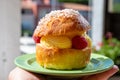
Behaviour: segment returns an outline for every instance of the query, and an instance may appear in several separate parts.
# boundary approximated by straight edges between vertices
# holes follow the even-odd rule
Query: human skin
[[[50,79],[46,76],[45,76],[38,74],[29,72],[20,68],[17,67],[11,71],[9,75],[9,79],[7,80],[53,80],[51,79]],[[72,79],[75,80],[107,80],[117,72],[119,71],[119,69],[115,64],[111,69],[102,73],[92,75],[83,77],[82,78]],[[66,79],[61,79],[64,80]]]

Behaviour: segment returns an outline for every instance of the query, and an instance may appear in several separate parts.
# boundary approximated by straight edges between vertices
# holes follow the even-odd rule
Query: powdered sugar
[[[51,11],[49,14],[45,14],[47,15],[41,19],[39,23],[40,24],[46,23],[50,21],[51,17],[53,18],[66,17],[78,16],[79,18],[79,12],[72,9],[65,9],[61,10],[57,10]]]
[[[66,17],[66,18],[69,17],[73,17],[73,16],[77,19],[79,24],[81,24],[79,25],[84,27],[82,28],[86,28],[90,25],[89,24],[85,18],[77,11],[72,9],[65,9],[61,10],[56,10],[52,11],[49,13],[44,16],[46,17],[44,17],[39,21],[39,25],[47,25],[48,22],[53,18],[58,18],[63,17],[61,18]]]
[[[51,16],[58,17],[65,16],[66,17],[70,17],[74,15],[79,15],[79,12],[72,9],[65,9],[61,10],[51,11],[51,13],[47,15],[46,16],[46,17],[50,16],[51,18]]]

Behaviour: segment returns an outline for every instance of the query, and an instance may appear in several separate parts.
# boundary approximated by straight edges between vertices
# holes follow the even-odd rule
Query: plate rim
[[[17,63],[17,59],[19,59],[21,57],[29,56],[32,55],[32,58],[34,58],[35,57],[35,53],[34,54],[24,54],[24,55],[21,55],[15,58],[14,62],[16,66],[28,71],[33,72],[33,73],[45,74],[45,75],[54,75],[54,76],[68,76],[72,74],[72,76],[77,76],[77,75],[80,75],[83,76],[83,75],[92,75],[93,74],[101,73],[101,72],[107,71],[107,70],[111,69],[113,67],[114,63],[113,60],[108,57],[99,54],[94,54],[93,52],[92,55],[98,55],[101,56],[110,60],[111,60],[112,63],[111,66],[107,67],[108,68],[102,69],[103,70],[99,69],[99,70],[92,70],[92,72],[88,71],[83,73],[83,72],[81,73],[78,71],[77,70],[74,70],[74,71],[77,71],[76,73],[75,72],[70,72],[70,71],[73,71],[73,70],[70,70],[70,71],[68,69],[66,73],[64,69],[64,73],[62,73],[63,71],[62,70],[52,70],[52,69],[46,69],[46,68],[42,68],[45,69],[45,71],[41,71],[42,70],[39,71],[29,67],[29,68],[24,66]],[[60,74],[65,74],[65,75],[60,75]],[[51,71],[53,71],[52,74],[51,74]],[[48,72],[50,70],[50,72]],[[58,71],[60,72],[58,73]],[[69,74],[68,71],[69,71]],[[48,70],[46,71],[46,70]],[[56,71],[57,71],[57,72]]]

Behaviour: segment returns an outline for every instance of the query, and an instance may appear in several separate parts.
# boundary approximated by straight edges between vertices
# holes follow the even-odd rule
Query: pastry
[[[89,63],[90,59],[91,52],[92,46],[91,40],[89,36],[87,35],[87,31],[91,28],[89,24],[85,18],[77,11],[72,9],[62,9],[64,10],[59,10],[51,11],[51,12],[47,14],[39,21],[38,25],[34,31],[33,36],[33,38],[36,43],[36,60],[40,66],[43,66],[44,68],[57,69],[63,70],[64,69],[69,69],[67,70],[73,69],[77,69],[84,68]]]

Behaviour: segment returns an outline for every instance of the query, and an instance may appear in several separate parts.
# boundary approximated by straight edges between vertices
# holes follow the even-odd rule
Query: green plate
[[[15,59],[15,64],[19,67],[26,70],[36,73],[38,73],[48,75],[60,77],[78,77],[86,75],[90,75],[100,73],[110,69],[114,65],[113,61],[109,58],[101,55],[96,54],[92,54],[91,57],[90,63],[83,69],[71,70],[58,70],[48,69],[44,68],[37,63],[36,60],[35,54],[26,54],[21,56],[20,56]]]

